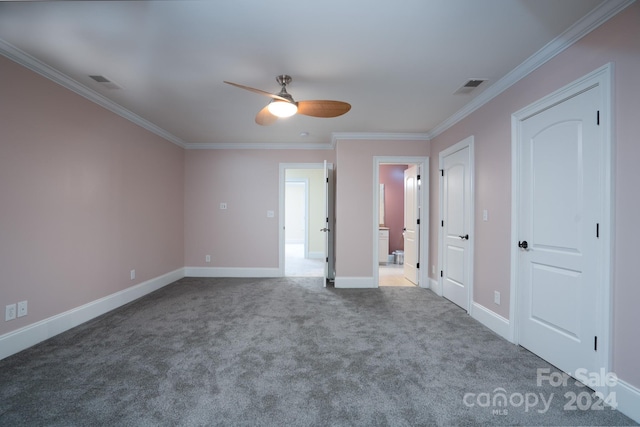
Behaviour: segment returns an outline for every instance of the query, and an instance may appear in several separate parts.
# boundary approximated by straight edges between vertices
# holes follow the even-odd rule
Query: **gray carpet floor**
[[[565,386],[536,385],[537,368],[554,368],[521,347],[509,343],[475,321],[456,306],[427,290],[407,287],[355,290],[323,288],[321,278],[233,279],[205,279],[185,278],[131,303],[4,360],[0,361],[0,426],[69,426],[76,425],[143,426],[172,425],[279,426],[562,425],[635,425],[633,421],[611,408],[568,410],[565,394],[586,392],[571,381]],[[498,397],[502,394],[508,396],[505,405]]]

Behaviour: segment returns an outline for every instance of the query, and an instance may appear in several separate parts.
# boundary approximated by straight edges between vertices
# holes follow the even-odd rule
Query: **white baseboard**
[[[336,277],[334,284],[335,288],[378,288],[377,284],[374,283],[373,277]]]
[[[430,285],[430,289],[439,296],[443,296],[443,293],[440,284],[439,280],[431,278],[429,278]]]
[[[70,329],[157,290],[184,277],[184,268],[179,269],[91,302],[16,330],[0,336],[0,360],[5,358]]]
[[[236,278],[241,277],[251,278],[272,277],[281,277],[282,275],[278,268],[240,268],[218,267],[185,267],[185,277],[232,277]]]
[[[321,252],[312,252],[310,251],[308,255],[309,259],[321,259],[325,258],[324,252],[320,251]]]
[[[471,317],[504,338],[510,341],[510,325],[509,320],[479,304],[474,302],[471,307],[470,313]]]
[[[635,421],[635,422],[640,423],[640,389],[619,379],[618,380],[617,384],[609,389],[609,392],[615,392],[618,405],[617,410]]]

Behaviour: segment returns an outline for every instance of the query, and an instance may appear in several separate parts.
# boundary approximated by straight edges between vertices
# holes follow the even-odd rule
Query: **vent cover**
[[[99,83],[100,83],[100,85],[105,87],[109,89],[121,89],[121,87],[106,77],[102,75],[89,75],[90,78]]]
[[[471,92],[479,86],[485,81],[488,79],[469,79],[459,88],[453,93],[456,94],[466,94]]]

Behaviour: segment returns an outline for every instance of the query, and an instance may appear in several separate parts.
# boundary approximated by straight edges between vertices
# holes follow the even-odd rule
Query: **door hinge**
[[[441,227],[444,227],[444,222],[442,219],[441,223]]]
[[[597,125],[600,125],[600,112],[598,109],[597,114]]]
[[[443,277],[443,272],[441,269],[440,273],[440,277]]]
[[[421,179],[421,177],[418,173],[417,178],[417,180],[420,181]]]
[[[326,262],[328,263],[329,262],[329,258],[327,256],[326,258]]]
[[[417,219],[417,223],[419,226],[420,222],[420,219]]]
[[[595,336],[594,339],[594,351],[597,351],[597,336]]]
[[[599,223],[597,223],[596,226],[596,237],[599,238]]]
[[[444,169],[440,169],[441,175],[442,176],[444,177]]]
[[[421,268],[420,267],[420,263],[417,263],[416,266],[417,269]]]

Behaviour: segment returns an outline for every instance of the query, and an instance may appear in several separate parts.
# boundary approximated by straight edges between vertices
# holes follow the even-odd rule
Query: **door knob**
[[[528,247],[528,243],[525,239],[525,241],[519,241],[518,243],[518,247],[519,247],[526,250]]]
[[[469,235],[467,234],[463,236],[461,235],[458,237],[463,240],[467,240],[469,239]]]

